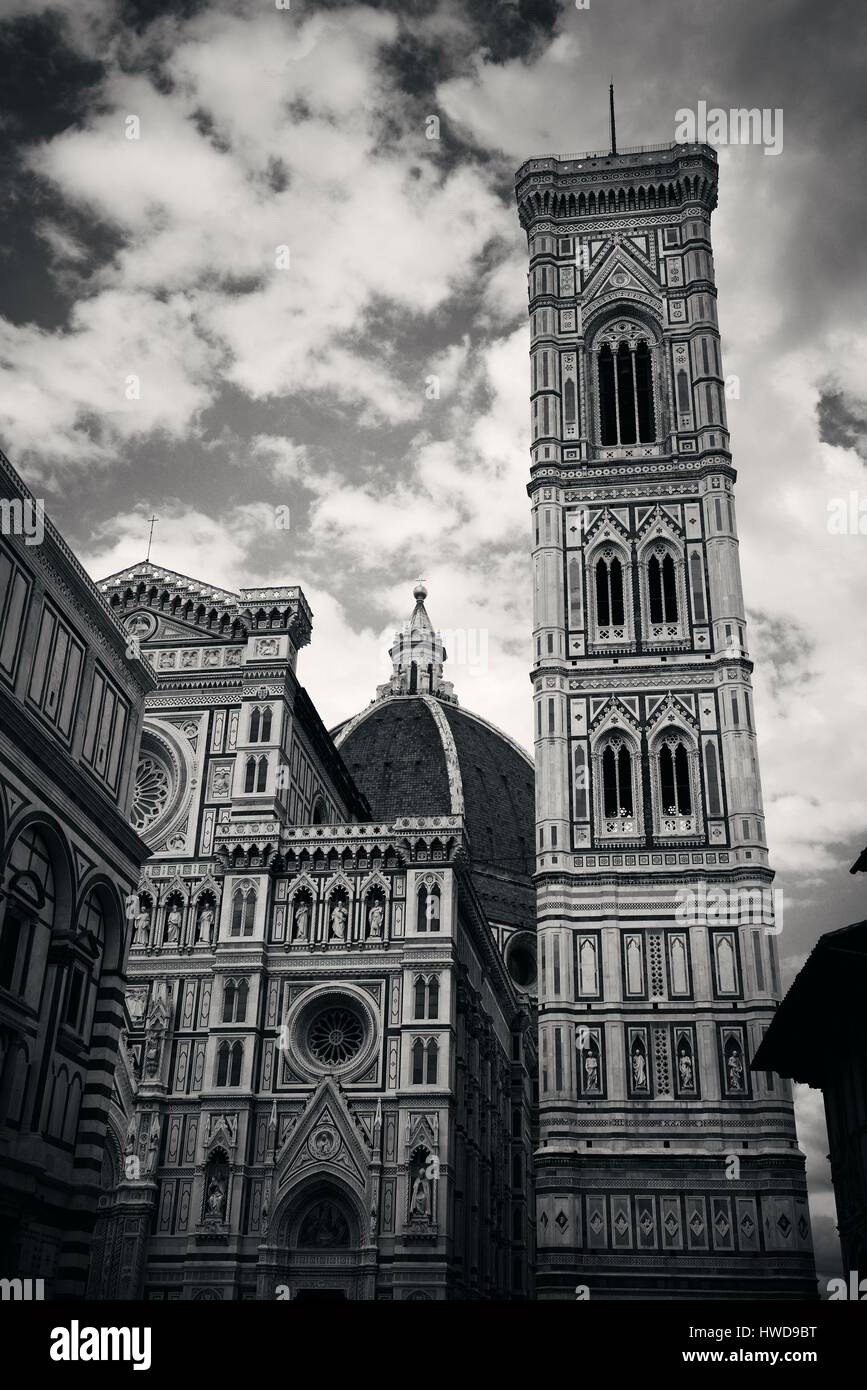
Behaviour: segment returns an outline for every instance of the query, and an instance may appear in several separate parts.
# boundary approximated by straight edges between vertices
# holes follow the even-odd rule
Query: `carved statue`
[[[207,1196],[207,1215],[213,1218],[222,1219],[225,1207],[226,1191],[224,1187],[215,1177],[209,1184]]]
[[[214,913],[210,907],[205,907],[198,918],[196,942],[204,942],[211,944],[213,935],[214,919]]]
[[[134,1154],[136,1142],[136,1115],[133,1113],[130,1118],[126,1133],[124,1149],[124,1155]]]
[[[147,946],[148,942],[150,925],[150,915],[147,911],[142,911],[136,916],[133,945],[138,946]]]
[[[166,929],[165,940],[167,944],[174,944],[179,942],[182,922],[181,913],[175,904],[168,914]]]
[[[160,1135],[160,1124],[158,1116],[154,1114],[148,1140],[148,1172],[154,1172],[156,1168],[157,1164]]]
[[[633,1086],[637,1089],[643,1089],[646,1085],[647,1075],[645,1059],[643,1053],[639,1050],[633,1051],[632,1060]]]
[[[346,935],[347,909],[341,901],[338,901],[331,912],[330,921],[331,936],[335,939],[341,941],[345,940]]]
[[[729,1055],[727,1064],[730,1090],[734,1091],[743,1091],[743,1066],[738,1050],[732,1050]]]
[[[598,1090],[599,1084],[599,1076],[598,1061],[594,1052],[588,1051],[585,1056],[584,1062],[585,1080],[585,1089],[588,1091],[594,1091]]]
[[[371,908],[368,917],[368,933],[371,938],[377,939],[382,937],[384,914],[382,905],[377,900]]]
[[[146,1076],[155,1076],[159,1069],[162,1046],[162,1035],[160,1031],[155,1030],[148,1033],[145,1045],[144,1068]]]
[[[679,1071],[681,1086],[684,1090],[692,1089],[693,1085],[693,1071],[692,1060],[687,1051],[685,1050],[681,1052],[679,1059]]]
[[[298,902],[295,908],[294,919],[294,939],[299,942],[306,942],[308,937],[309,917],[309,908],[306,900],[302,898]]]
[[[429,1220],[431,1215],[430,1183],[425,1174],[423,1167],[417,1175],[413,1184],[410,1201],[410,1214],[413,1219],[420,1219]]]

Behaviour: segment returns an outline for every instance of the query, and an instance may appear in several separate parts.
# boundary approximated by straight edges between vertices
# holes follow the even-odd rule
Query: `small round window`
[[[537,980],[537,947],[534,935],[528,932],[519,932],[512,937],[507,946],[506,957],[507,967],[514,983],[522,990],[532,990]]]

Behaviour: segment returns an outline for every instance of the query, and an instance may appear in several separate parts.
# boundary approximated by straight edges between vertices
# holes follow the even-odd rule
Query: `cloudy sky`
[[[223,586],[300,581],[316,614],[300,673],[329,725],[362,708],[386,673],[388,636],[410,611],[413,579],[426,577],[434,622],[469,634],[466,661],[449,670],[461,699],[529,746],[528,392],[525,248],[513,208],[513,171],[527,156],[606,147],[608,74],[616,76],[620,146],[672,139],[679,108],[749,106],[783,111],[783,151],[723,146],[714,237],[726,373],[738,376],[741,397],[729,403],[769,836],[786,904],[781,950],[788,981],[820,932],[864,916],[865,885],[846,871],[867,838],[864,651],[867,562],[867,243],[863,240],[866,10],[855,0],[809,1],[590,0],[586,8],[554,0],[413,0],[366,6],[307,0],[137,4],[132,0],[0,0],[4,198],[0,207],[0,440],[96,578],[143,557],[149,515],[157,515],[153,560]],[[819,1095],[809,1092],[799,1103],[802,1139],[809,1153],[820,1269],[837,1259]],[[846,499],[848,532],[828,528],[835,499]]]

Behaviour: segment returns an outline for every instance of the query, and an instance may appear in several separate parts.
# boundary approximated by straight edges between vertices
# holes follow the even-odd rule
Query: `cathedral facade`
[[[531,759],[489,724],[462,711],[442,671],[444,655],[417,588],[415,610],[392,648],[393,674],[368,709],[329,736],[297,678],[297,653],[311,638],[311,613],[298,587],[226,592],[146,563],[111,577],[100,586],[106,601],[156,672],[158,688],[148,697],[132,806],[133,824],[152,850],[140,880],[128,967],[127,1032],[111,1108],[115,1180],[103,1197],[95,1234],[90,1296],[177,1299],[526,1297],[531,1295],[535,1047]],[[508,783],[513,810],[503,830],[513,861],[495,843],[483,777]]]
[[[676,144],[634,152],[531,159],[516,174],[517,210],[528,240],[531,380],[531,497],[534,541],[534,663],[540,1056],[540,1130],[537,1157],[537,1296],[668,1297],[802,1297],[816,1294],[803,1157],[797,1145],[789,1084],[749,1066],[779,999],[776,932],[753,716],[750,661],[741,582],[710,226],[717,199],[717,158],[709,146]]]

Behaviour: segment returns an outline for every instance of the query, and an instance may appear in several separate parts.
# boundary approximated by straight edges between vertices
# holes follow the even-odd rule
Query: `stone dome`
[[[442,677],[446,653],[441,634],[434,629],[425,607],[427,587],[419,579],[413,590],[415,606],[411,617],[396,634],[390,652],[393,668],[390,680],[377,688],[376,699],[363,711],[331,731],[349,771],[376,819],[390,820],[402,816],[463,815],[468,835],[472,878],[490,923],[535,931],[534,847],[535,827],[534,767],[531,757],[510,738],[483,718],[460,708],[452,684]]]

